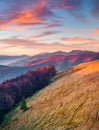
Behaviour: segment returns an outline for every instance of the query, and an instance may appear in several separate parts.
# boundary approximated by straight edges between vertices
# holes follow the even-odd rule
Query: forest
[[[54,76],[55,76],[56,72],[54,65],[50,65],[43,67],[35,69],[36,70],[29,71],[29,72],[25,74],[10,80],[8,80],[4,82],[1,84],[0,85],[0,114],[2,113],[3,115],[12,109],[14,105],[15,106],[18,103],[24,98],[26,98],[32,95],[37,91],[48,85],[50,83],[50,79]]]

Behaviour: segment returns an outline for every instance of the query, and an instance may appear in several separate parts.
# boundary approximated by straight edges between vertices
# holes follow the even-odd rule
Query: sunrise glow
[[[8,3],[8,0],[0,0],[0,54],[2,55],[6,54],[7,55],[18,55],[22,54],[33,55],[38,53],[47,52],[53,52],[59,50],[68,51],[66,52],[73,50],[89,50],[98,52],[99,50],[99,1],[97,0],[61,0],[55,1],[57,0],[10,0]]]

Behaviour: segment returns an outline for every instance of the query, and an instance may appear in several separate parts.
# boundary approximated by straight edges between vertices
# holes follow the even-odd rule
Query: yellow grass
[[[29,99],[28,97],[27,102],[27,104],[29,108],[27,111],[23,112],[20,110],[20,106],[19,106],[8,114],[7,115],[5,121],[0,128],[0,130],[99,130],[99,60],[96,61],[82,64],[60,73],[53,79],[51,84],[36,94],[31,98]]]

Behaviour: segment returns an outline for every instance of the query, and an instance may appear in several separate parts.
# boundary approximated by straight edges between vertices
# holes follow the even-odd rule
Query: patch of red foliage
[[[15,104],[21,101],[23,97],[27,97],[30,96],[40,89],[44,87],[49,84],[50,80],[56,73],[55,67],[52,65],[48,65],[48,66],[40,68],[38,68],[32,71],[30,71],[24,75],[21,76],[11,80],[9,80],[5,82],[0,85],[0,112],[5,113],[9,111]]]

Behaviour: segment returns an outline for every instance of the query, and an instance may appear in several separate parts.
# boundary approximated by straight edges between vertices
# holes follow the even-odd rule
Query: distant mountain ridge
[[[10,64],[10,66],[15,66],[20,67],[27,66],[27,64],[30,64],[28,63],[36,61],[47,58],[51,56],[55,56],[59,55],[64,56],[74,55],[81,54],[94,54],[97,52],[87,51],[77,50],[73,50],[69,52],[59,51],[54,52],[50,53],[46,53],[48,52],[44,53],[38,54],[27,58],[23,60],[18,61]]]
[[[26,59],[21,61],[21,63],[25,64],[26,65],[22,67],[10,66],[1,66],[0,69],[0,83],[1,83],[9,79],[16,78],[16,77],[26,73],[31,70],[35,69],[36,68],[42,67],[50,64],[54,65],[57,71],[61,71],[69,68],[81,63],[97,60],[99,59],[99,53],[87,51],[82,51],[76,50],[75,52],[75,50],[70,52],[69,51],[68,56],[66,52],[62,52],[60,51],[52,53],[45,53],[33,56],[33,57],[26,58]],[[17,63],[20,63],[20,61],[14,64],[17,65]],[[38,59],[40,60],[35,60]]]
[[[56,69],[56,70],[61,71],[59,70],[64,70],[71,67],[76,65],[80,63],[87,62],[99,59],[99,53],[93,53],[89,54],[85,53],[86,54],[78,54],[65,56],[63,55],[57,55],[51,56],[47,58],[31,62],[25,66],[29,67],[30,66],[37,67],[35,66],[39,67],[44,66],[50,64],[51,64],[55,65]]]
[[[13,56],[4,55],[0,55],[0,65],[7,65],[16,61],[17,61],[24,59],[29,57],[27,55]]]

